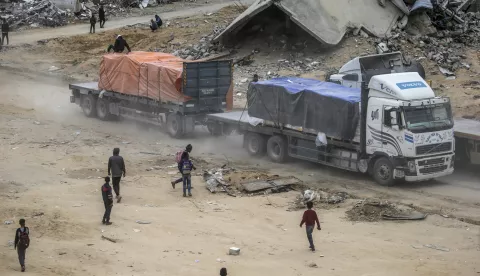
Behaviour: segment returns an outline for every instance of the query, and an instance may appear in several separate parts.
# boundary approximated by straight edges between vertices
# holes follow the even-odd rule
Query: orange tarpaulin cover
[[[99,89],[113,91],[125,94],[145,97],[162,102],[184,102],[191,98],[184,96],[181,91],[181,83],[182,79],[183,63],[188,62],[171,54],[152,52],[132,52],[128,54],[108,54],[104,55],[100,65],[100,70]]]

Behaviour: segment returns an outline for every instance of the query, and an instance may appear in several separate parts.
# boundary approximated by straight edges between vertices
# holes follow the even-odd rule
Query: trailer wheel
[[[96,100],[97,100],[93,95],[89,94],[90,95],[82,95],[81,100],[81,106],[84,113],[87,117],[95,117],[96,115]]]
[[[174,138],[178,138],[182,136],[183,134],[183,124],[182,117],[177,114],[173,113],[169,113],[167,117],[167,131],[170,136]]]
[[[284,137],[276,135],[271,137],[270,137],[267,143],[267,153],[271,160],[278,163],[282,163],[286,161],[287,157],[287,143]]]
[[[109,109],[109,104],[108,100],[102,98],[98,98],[96,104],[96,108],[97,118],[105,121],[110,119],[111,117],[111,115]]]
[[[381,185],[384,186],[392,186],[394,183],[394,169],[392,163],[385,157],[381,157],[375,161],[375,163],[373,171],[373,176],[376,182]]]
[[[264,154],[265,153],[266,145],[265,137],[259,134],[250,132],[247,132],[244,137],[244,146],[249,154],[253,156],[260,156]]]

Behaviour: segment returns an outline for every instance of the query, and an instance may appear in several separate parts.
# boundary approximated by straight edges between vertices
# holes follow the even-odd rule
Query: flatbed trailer
[[[248,153],[254,156],[259,156],[266,153],[272,161],[279,163],[286,161],[287,157],[299,159],[348,170],[353,171],[358,171],[358,152],[360,149],[360,144],[354,140],[348,141],[333,139],[327,136],[327,145],[318,147],[316,143],[317,135],[310,132],[297,130],[291,127],[275,125],[265,121],[261,124],[256,125],[252,123],[246,111],[236,111],[226,113],[206,115],[207,122],[214,129],[217,135],[225,134],[229,134],[233,131],[244,135],[244,147]]]
[[[195,62],[184,63],[182,77],[182,90],[184,95],[190,98],[186,101],[167,101],[113,91],[100,90],[97,82],[70,84],[69,88],[72,92],[70,102],[79,105],[87,117],[95,117],[101,120],[108,120],[122,117],[141,122],[164,127],[172,137],[179,137],[192,132],[196,124],[205,124],[206,120],[205,115],[213,113],[223,113],[227,108],[227,103],[233,94],[232,77],[233,68],[231,59],[223,61]]]
[[[473,120],[467,119],[455,119],[454,126],[454,130],[456,149],[455,147],[456,156],[456,160],[462,164],[467,164],[480,165],[480,121]]]

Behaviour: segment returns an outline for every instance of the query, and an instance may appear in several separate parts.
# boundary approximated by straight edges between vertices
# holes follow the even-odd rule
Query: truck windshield
[[[441,130],[448,129],[453,127],[453,122],[450,108],[450,104],[438,104],[436,105],[423,106],[413,107],[403,107],[404,111],[406,126],[409,130],[415,133],[436,131]]]

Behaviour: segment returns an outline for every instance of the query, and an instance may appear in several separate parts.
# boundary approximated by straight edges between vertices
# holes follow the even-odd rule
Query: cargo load
[[[99,80],[98,85],[99,89],[151,99],[163,103],[184,103],[193,100],[200,102],[204,105],[209,103],[212,99],[221,101],[225,102],[229,110],[233,104],[233,93],[231,85],[231,61],[212,61],[208,62],[188,61],[170,54],[154,52],[132,52],[128,54],[108,54],[104,55],[100,64]]]
[[[247,92],[248,112],[250,116],[273,122],[274,124],[283,125],[289,125],[324,133],[330,137],[343,140],[351,140],[354,138],[360,116],[359,110],[360,106],[361,94],[360,89],[349,88],[334,83],[324,82],[316,80],[291,77],[284,77],[251,83]]]

